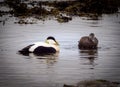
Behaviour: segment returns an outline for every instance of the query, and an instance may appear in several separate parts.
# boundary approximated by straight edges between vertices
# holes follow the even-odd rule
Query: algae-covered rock
[[[97,79],[99,80],[87,80],[81,81],[75,85],[67,85],[65,83],[63,87],[119,87],[120,85],[120,83],[116,82],[106,81],[108,80]]]

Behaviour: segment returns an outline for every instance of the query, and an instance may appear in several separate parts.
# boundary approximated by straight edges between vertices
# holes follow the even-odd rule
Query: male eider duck
[[[59,45],[57,41],[56,41],[54,37],[51,36],[47,38],[45,42],[37,42],[26,47],[19,51],[19,53],[25,55],[29,55],[29,53],[34,53],[36,55],[44,55],[53,54],[59,52]]]
[[[98,39],[96,38],[94,33],[90,33],[89,36],[85,36],[81,38],[78,45],[79,49],[97,49],[98,41]]]

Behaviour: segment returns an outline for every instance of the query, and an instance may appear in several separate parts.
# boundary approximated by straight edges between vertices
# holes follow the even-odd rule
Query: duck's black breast
[[[34,54],[39,55],[45,55],[53,53],[56,53],[56,51],[53,47],[49,47],[39,46],[33,51]]]

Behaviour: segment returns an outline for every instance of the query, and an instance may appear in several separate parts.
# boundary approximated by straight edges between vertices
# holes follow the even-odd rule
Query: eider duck
[[[51,36],[47,38],[45,42],[37,42],[26,47],[21,50],[19,50],[19,53],[25,55],[29,55],[29,53],[34,53],[36,55],[44,55],[53,54],[57,52],[59,52],[59,45],[57,41],[56,41],[54,37]]]
[[[90,33],[89,36],[85,36],[81,38],[78,45],[79,49],[97,49],[98,41],[98,39],[96,38],[94,33]]]

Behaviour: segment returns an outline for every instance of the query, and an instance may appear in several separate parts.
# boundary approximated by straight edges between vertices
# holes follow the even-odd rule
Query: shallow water
[[[21,24],[14,24],[14,22],[18,20],[17,19],[13,17],[11,17],[5,16],[0,19],[3,20],[7,20],[5,23],[1,22],[0,25],[0,87],[62,87],[64,83],[69,84],[73,84],[78,82],[82,80],[93,79],[103,79],[120,82],[120,59],[119,61],[120,55],[120,40],[119,42],[120,34],[120,14],[114,14],[112,15],[104,15],[99,19],[101,20],[86,20],[88,19],[84,17],[78,18],[80,17],[74,17],[73,20],[67,23],[58,23],[57,21],[53,20],[41,21],[37,21],[37,24],[27,24],[29,25]],[[29,56],[18,55],[17,51],[30,44],[34,42],[43,41],[49,36],[54,36],[58,41],[60,45],[60,53],[55,55],[56,56],[45,56],[43,57],[39,56],[35,56],[32,54]],[[78,44],[78,40],[83,36],[90,35],[88,34],[92,32],[95,33],[95,34],[99,41],[99,46],[97,51],[95,50],[89,51],[79,50],[77,46]]]

